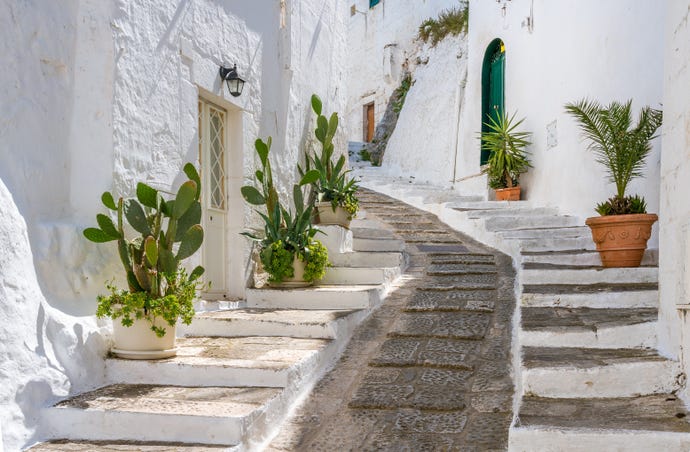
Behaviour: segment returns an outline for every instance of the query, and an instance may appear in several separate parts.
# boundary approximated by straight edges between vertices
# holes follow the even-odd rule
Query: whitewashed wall
[[[23,246],[21,267],[0,270],[0,318],[16,319],[18,323],[0,330],[1,352],[25,371],[26,378],[18,378],[18,370],[6,374],[11,381],[1,392],[3,407],[0,422],[6,450],[14,450],[36,438],[35,417],[39,409],[56,397],[99,382],[107,340],[107,328],[94,336],[96,295],[104,291],[104,282],[121,273],[115,250],[86,242],[80,231],[95,223],[95,214],[104,210],[99,201],[101,192],[112,189],[118,195],[132,196],[137,180],[165,189],[175,188],[183,179],[180,169],[185,162],[198,160],[197,102],[200,95],[228,109],[230,129],[228,190],[230,194],[227,240],[232,258],[228,272],[235,296],[242,296],[245,280],[245,265],[250,245],[237,233],[251,222],[250,209],[240,200],[239,189],[255,173],[254,139],[272,135],[275,178],[285,195],[296,176],[295,165],[314,134],[309,98],[313,91],[322,97],[326,111],[345,111],[346,96],[344,85],[347,5],[341,0],[325,2],[317,0],[255,0],[251,2],[231,0],[121,0],[114,2],[75,0],[30,3],[0,0],[0,48],[5,70],[0,73],[0,179],[6,183],[0,227],[14,227],[22,217],[26,220],[29,243]],[[232,98],[218,78],[218,66],[235,64],[246,83],[242,97]],[[14,400],[34,374],[38,390]],[[10,269],[15,289],[7,291],[4,277]],[[37,339],[43,342],[27,353],[24,344],[34,344]],[[52,353],[59,358],[46,364],[45,353]],[[17,217],[6,214],[16,202]]]
[[[480,151],[476,134],[481,128],[481,91],[482,63],[487,46],[496,38],[502,39],[506,45],[505,82],[505,105],[508,112],[518,111],[519,117],[525,117],[524,128],[534,134],[531,148],[533,169],[521,179],[525,197],[538,205],[557,206],[564,212],[586,217],[594,215],[594,205],[613,195],[615,187],[607,182],[604,170],[586,149],[573,119],[564,113],[564,104],[586,97],[604,103],[632,98],[634,109],[647,104],[660,109],[662,94],[664,9],[658,2],[647,0],[612,0],[604,2],[597,0],[524,0],[500,1],[470,0],[468,79],[460,133],[461,147],[458,153],[458,179],[465,179],[457,185],[462,192],[486,193],[485,185],[472,176],[479,173]],[[659,174],[660,144],[658,139],[647,162],[646,179],[635,180],[629,188],[630,193],[639,193],[646,197],[650,213],[659,210]],[[556,121],[557,145],[547,149],[547,125]],[[533,30],[529,30],[525,23],[532,10]],[[649,244],[657,247],[656,237]]]
[[[348,140],[358,142],[363,140],[363,106],[375,102],[375,119],[377,124],[383,116],[391,94],[399,86],[403,72],[402,67],[408,57],[416,51],[417,44],[415,40],[420,24],[429,17],[437,17],[439,12],[459,5],[459,0],[383,0],[373,8],[369,9],[369,0],[352,0],[347,3],[348,45],[348,65],[347,136]],[[351,16],[349,8],[353,4],[358,12]]]
[[[671,356],[677,356],[681,343],[686,375],[690,373],[690,318],[681,318],[676,308],[676,304],[690,304],[690,203],[687,195],[690,191],[690,99],[690,70],[687,65],[690,60],[690,2],[686,0],[674,0],[667,3],[666,20],[664,95],[664,129],[661,160],[661,182],[659,264],[660,286],[660,315],[659,340],[662,350]],[[686,387],[684,396],[686,400],[690,399]]]

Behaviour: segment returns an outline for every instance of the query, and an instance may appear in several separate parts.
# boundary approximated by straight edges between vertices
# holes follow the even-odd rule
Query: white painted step
[[[601,260],[598,252],[591,250],[583,251],[581,250],[553,252],[543,251],[532,254],[524,250],[522,257],[522,263],[548,264],[576,266],[601,266]],[[656,266],[658,262],[658,250],[652,249],[647,249],[643,258],[641,265],[646,266]]]
[[[306,376],[312,375],[321,362],[332,341],[320,339],[308,339],[284,337],[240,337],[236,338],[216,337],[199,337],[177,339],[178,355],[169,359],[157,360],[131,360],[112,358],[106,359],[106,378],[109,383],[148,384],[153,381],[157,384],[179,386],[285,387],[297,385]]]
[[[586,269],[523,269],[521,272],[521,281],[523,285],[575,284],[580,285],[605,284],[607,283],[626,284],[631,284],[640,283],[649,284],[658,283],[658,268],[654,267],[640,267],[636,268],[608,268]]]
[[[523,366],[521,374],[523,393],[542,397],[559,398],[580,398],[631,397],[639,395],[670,393],[678,389],[678,376],[681,372],[679,363],[662,358],[654,350],[643,350],[551,348],[533,348],[525,347],[523,351]]]
[[[533,227],[533,228],[556,227],[577,226],[581,224],[580,219],[576,217],[559,215],[542,215],[538,216],[512,216],[488,218],[484,220],[485,230],[495,232],[503,230],[523,229]]]
[[[523,329],[519,331],[520,344],[524,347],[571,347],[594,348],[650,348],[656,346],[656,337],[657,322],[647,322],[630,325],[614,326],[605,326],[595,330],[575,329],[568,331],[561,330],[527,331]]]
[[[323,285],[304,288],[280,289],[246,289],[247,307],[282,309],[315,309],[319,310],[362,309],[373,307],[379,304],[384,287],[380,285],[372,286],[327,286]]]
[[[376,252],[401,252],[404,248],[404,242],[397,239],[389,239],[369,238],[355,237],[353,241],[353,251]]]
[[[555,294],[533,293],[523,293],[521,296],[521,305],[525,307],[556,307],[589,308],[599,309],[604,308],[649,308],[658,307],[658,290],[641,290],[639,291],[613,292],[589,293],[569,293]]]
[[[332,285],[370,285],[387,284],[393,281],[401,275],[401,271],[400,267],[381,268],[351,267],[331,267],[326,269],[326,273],[323,279],[319,280],[319,284]]]
[[[504,239],[536,239],[559,238],[582,238],[586,237],[591,238],[591,233],[589,228],[585,226],[573,226],[569,227],[549,228],[537,228],[521,229],[506,231],[500,231],[497,234]]]
[[[466,212],[467,219],[478,219],[492,217],[510,216],[521,217],[552,215],[558,215],[558,210],[554,208],[542,207],[535,208],[529,207],[513,207],[512,206],[502,209],[470,210]]]
[[[529,202],[525,201],[481,201],[477,202],[473,201],[452,201],[445,204],[445,207],[461,211],[488,210],[503,209],[511,207],[529,207]]]
[[[521,252],[539,252],[558,251],[581,250],[596,250],[596,246],[591,237],[585,237],[544,238],[534,239],[519,239],[519,248]],[[517,239],[508,239],[512,241]]]
[[[366,268],[373,267],[403,267],[405,264],[405,255],[400,252],[378,252],[356,251],[351,253],[329,254],[329,260],[334,267],[362,267]]]
[[[323,338],[328,339],[335,338],[343,328],[351,328],[358,324],[367,313],[362,310],[307,310],[265,309],[252,308],[201,313],[196,315],[191,325],[178,325],[178,331],[184,336],[236,337],[249,336],[279,336],[305,338]]]
[[[46,433],[49,438],[63,438],[93,440],[128,440],[174,442],[232,445],[241,443],[248,437],[261,438],[270,427],[269,413],[277,409],[282,403],[282,390],[274,388],[244,388],[222,387],[186,388],[163,386],[138,386],[117,385],[81,395],[74,399],[42,411],[44,424],[48,427]]]

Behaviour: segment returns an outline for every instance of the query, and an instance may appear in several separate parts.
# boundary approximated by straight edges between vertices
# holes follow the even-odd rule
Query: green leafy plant
[[[651,142],[662,123],[662,112],[645,105],[640,111],[637,124],[633,125],[632,118],[632,100],[622,103],[613,101],[606,107],[597,102],[584,99],[578,102],[566,104],[565,108],[568,113],[575,117],[583,135],[589,142],[588,148],[595,154],[597,162],[601,163],[607,170],[610,181],[617,187],[615,196],[597,205],[596,210],[600,215],[615,215],[639,213],[646,213],[646,204],[643,197],[626,195],[627,186],[633,178],[642,177],[645,160],[651,150]]]
[[[263,231],[242,232],[245,236],[259,243],[260,249],[260,258],[265,270],[269,273],[269,281],[278,283],[294,276],[293,261],[295,257],[306,263],[305,280],[311,282],[323,277],[328,263],[327,251],[314,237],[319,231],[313,227],[312,220],[313,205],[305,205],[302,187],[314,183],[319,177],[318,171],[312,170],[305,172],[298,184],[293,185],[293,198],[294,208],[291,212],[280,203],[272,177],[272,171],[269,156],[271,141],[270,136],[266,143],[257,138],[255,147],[263,168],[255,172],[255,178],[263,191],[249,185],[241,187],[241,192],[245,200],[251,205],[264,206],[267,213],[258,212],[264,222]]]
[[[393,111],[399,115],[403,107],[408,93],[414,83],[412,76],[408,71],[403,78],[400,85],[396,90],[393,95],[394,100],[393,105]]]
[[[442,11],[436,19],[429,18],[423,21],[418,30],[418,38],[425,42],[431,41],[431,45],[435,46],[448,35],[456,36],[467,31],[469,12],[467,2],[463,2],[462,6]]]
[[[515,122],[516,113],[509,117],[506,113],[494,116],[489,116],[489,121],[485,123],[488,129],[480,134],[482,149],[490,152],[487,165],[482,171],[488,175],[490,187],[496,189],[513,187],[519,185],[519,176],[531,167],[527,155],[526,147],[531,144],[529,140],[531,133],[527,132],[521,132],[516,130],[522,123],[524,119]]]
[[[361,149],[359,152],[359,156],[362,161],[371,161],[371,156],[370,152],[366,149]]]
[[[312,187],[319,202],[330,202],[334,212],[338,206],[345,208],[352,219],[357,212],[359,203],[356,194],[358,187],[357,181],[347,175],[352,171],[345,169],[346,158],[343,154],[334,164],[333,159],[334,148],[333,141],[338,125],[338,115],[334,111],[328,119],[322,113],[322,103],[319,97],[315,93],[311,98],[312,108],[317,117],[317,127],[314,134],[321,145],[321,153],[307,154],[305,160],[305,169],[298,167],[300,174],[304,176],[310,172],[316,170],[319,176],[317,180],[312,183]]]
[[[159,191],[143,183],[137,184],[136,198],[125,199],[120,197],[117,203],[110,192],[104,192],[101,198],[104,205],[116,214],[117,224],[106,214],[98,214],[96,218],[99,228],[86,228],[83,233],[88,240],[98,243],[117,241],[119,256],[127,278],[128,290],[119,290],[111,284],[107,285],[111,295],[98,297],[97,316],[104,317],[121,318],[123,326],[131,326],[133,318],[146,318],[151,324],[151,328],[159,337],[165,335],[165,330],[154,325],[155,319],[161,317],[172,327],[179,317],[184,323],[190,324],[194,313],[192,301],[201,285],[198,280],[205,270],[199,265],[188,275],[181,266],[182,261],[195,253],[203,243],[203,230],[201,226],[200,179],[195,167],[189,163],[184,166],[184,171],[189,179],[181,185],[174,199],[166,201]],[[125,220],[138,235],[130,239],[125,234]]]

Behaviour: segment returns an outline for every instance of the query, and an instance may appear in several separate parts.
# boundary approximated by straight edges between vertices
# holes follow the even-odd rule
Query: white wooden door
[[[199,145],[201,168],[202,189],[203,223],[205,237],[202,252],[203,265],[205,269],[205,281],[208,285],[205,295],[206,299],[217,299],[226,298],[227,287],[226,274],[226,241],[227,183],[226,170],[227,154],[227,113],[224,109],[202,99],[199,103]]]

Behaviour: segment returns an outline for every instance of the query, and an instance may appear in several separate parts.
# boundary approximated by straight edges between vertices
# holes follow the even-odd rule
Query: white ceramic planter
[[[299,260],[296,255],[293,261],[294,277],[286,279],[279,283],[270,282],[269,285],[274,288],[291,288],[306,287],[312,285],[312,282],[308,282],[304,280],[304,274],[306,263],[300,260]]]
[[[318,202],[315,204],[318,214],[318,219],[317,224],[326,225],[338,225],[343,227],[349,229],[351,219],[349,213],[342,206],[337,206],[334,212],[330,202]]]
[[[147,319],[135,319],[134,324],[130,327],[126,327],[121,324],[121,319],[113,319],[114,341],[114,345],[110,352],[121,358],[146,360],[168,358],[176,355],[175,338],[176,326],[171,327],[162,319],[158,318],[154,325],[166,328],[166,334],[162,337],[158,337],[151,329],[151,325]]]

